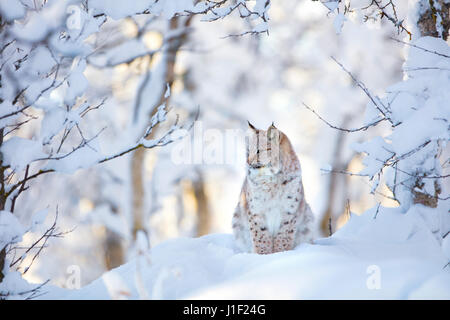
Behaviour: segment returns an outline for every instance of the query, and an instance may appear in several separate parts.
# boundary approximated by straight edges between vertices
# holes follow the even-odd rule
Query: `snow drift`
[[[41,299],[108,299],[112,298],[195,299],[450,299],[450,274],[448,237],[441,246],[422,217],[428,209],[420,205],[415,205],[404,214],[397,208],[374,208],[359,216],[353,214],[348,223],[329,238],[317,239],[314,244],[301,244],[295,250],[267,255],[247,254],[237,252],[232,236],[228,234],[213,234],[194,239],[184,238],[169,240],[151,249],[147,260],[140,256],[128,263],[112,270],[90,284],[78,290],[51,288]]]

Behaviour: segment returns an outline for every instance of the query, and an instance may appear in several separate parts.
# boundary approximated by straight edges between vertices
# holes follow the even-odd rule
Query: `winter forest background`
[[[447,38],[450,25],[450,0],[319,0],[208,0],[204,1],[184,0],[0,0],[0,298],[276,298],[450,298],[450,237],[449,188],[450,50]],[[314,212],[317,242],[286,253],[263,256],[236,253],[231,236],[231,219],[245,174],[245,149],[240,134],[247,129],[247,121],[266,129],[272,122],[290,138],[301,161],[306,197]],[[381,279],[369,278],[381,271]],[[284,292],[273,296],[279,286]]]

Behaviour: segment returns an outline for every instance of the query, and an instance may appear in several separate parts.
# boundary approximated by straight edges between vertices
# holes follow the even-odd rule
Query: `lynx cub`
[[[272,124],[266,131],[257,129],[249,123],[250,133],[246,142],[247,154],[247,174],[240,195],[240,199],[233,216],[232,224],[234,237],[239,247],[246,252],[254,252],[260,254],[268,254],[292,249],[301,242],[312,242],[311,224],[313,220],[313,216],[309,206],[306,202],[303,189],[300,164],[288,138]]]

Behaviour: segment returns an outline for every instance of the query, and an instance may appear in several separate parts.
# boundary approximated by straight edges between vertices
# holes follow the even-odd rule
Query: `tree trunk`
[[[434,195],[431,195],[424,191],[420,191],[418,190],[422,190],[423,186],[420,182],[416,184],[412,191],[413,195],[413,203],[416,204],[421,204],[428,207],[435,208],[437,207],[439,198],[439,194],[441,193],[441,187],[440,182],[436,179],[434,182]]]
[[[105,254],[105,265],[108,271],[123,264],[125,261],[123,246],[120,236],[114,232],[110,230],[106,230],[106,236],[105,243],[106,247]]]
[[[429,36],[439,38],[441,38],[446,41],[447,40],[450,26],[450,2],[446,2],[445,0],[422,0],[417,4],[420,8],[424,8],[416,23],[420,32],[420,36]],[[434,191],[432,195],[423,190],[425,184],[419,179],[418,179],[412,191],[413,197],[413,203],[417,204],[421,204],[428,207],[435,208],[438,206],[439,195],[442,190],[440,182],[437,178],[434,182]],[[437,158],[438,154],[434,156]]]
[[[6,200],[5,193],[4,167],[3,166],[3,156],[0,152],[0,185],[1,183],[0,190],[0,210],[4,210]],[[3,270],[5,266],[6,254],[6,247],[2,248],[1,247],[0,256],[0,283],[2,282],[4,277]],[[0,129],[0,148],[3,143],[3,140],[4,128]]]
[[[3,270],[5,265],[6,253],[6,248],[3,248],[0,252],[0,283],[2,282],[4,277]]]
[[[196,200],[197,208],[197,219],[198,217],[197,226],[197,237],[202,236],[207,234],[210,232],[211,224],[211,215],[210,208],[203,177],[203,173],[199,170],[197,170],[197,178],[193,182],[193,189]]]
[[[143,177],[144,173],[143,169],[145,156],[145,148],[138,148],[133,154],[131,160],[131,166],[132,186],[133,190],[132,197],[132,210],[133,222],[132,231],[133,239],[136,239],[136,236],[139,230],[144,230],[144,198],[145,194],[144,181]]]
[[[125,263],[125,247],[123,242],[123,238],[121,235],[105,226],[105,238],[103,239],[104,251],[104,264],[107,270],[110,270],[119,266]],[[119,214],[118,208],[113,204],[109,202],[109,206],[112,213],[116,215]]]
[[[418,6],[427,8],[419,18],[417,22],[418,29],[420,30],[421,36],[428,36],[440,38],[447,40],[449,30],[450,26],[450,2],[445,3],[445,0],[422,0]],[[438,24],[439,30],[437,27]]]
[[[320,230],[324,236],[329,236],[335,230],[336,226],[336,208],[339,206],[336,202],[336,192],[338,188],[339,183],[339,179],[345,179],[349,178],[345,175],[342,175],[338,173],[331,173],[329,182],[328,191],[327,207],[322,217],[320,224]],[[338,136],[336,142],[334,146],[333,159],[332,170],[335,171],[345,170],[347,168],[347,164],[343,164],[342,161],[341,151],[343,150],[343,145],[345,141],[345,133],[342,131],[338,131]],[[341,127],[345,128],[350,120],[350,116],[346,115],[341,125]],[[339,212],[344,212],[344,206],[342,206],[342,210]]]
[[[135,151],[132,155],[131,165],[132,187],[133,191],[132,195],[133,199],[132,207],[133,225],[133,239],[136,239],[136,235],[139,230],[145,231],[145,223],[144,202],[145,192],[143,174],[144,176],[144,162],[146,150],[143,147]],[[169,86],[171,88],[175,78],[174,73],[175,75],[174,69],[176,60],[176,56],[178,51],[187,38],[186,34],[176,37],[174,37],[168,40],[168,48],[164,52],[166,64],[166,70],[165,81]],[[183,27],[189,26],[192,16],[184,19],[180,17],[171,18],[170,23],[170,29],[173,30],[180,28],[180,24],[183,23]],[[167,99],[164,97],[166,88],[164,85],[164,89],[159,94],[160,97],[158,102],[153,107],[149,119],[156,113],[158,107]],[[156,127],[147,139],[152,139],[158,130]]]

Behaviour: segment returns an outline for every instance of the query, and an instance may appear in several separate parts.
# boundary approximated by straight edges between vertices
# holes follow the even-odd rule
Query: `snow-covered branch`
[[[194,16],[202,16],[205,21],[210,22],[225,18],[238,11],[240,18],[263,23],[265,28],[256,26],[252,33],[267,32],[269,0],[245,1],[193,1],[153,0],[133,2],[93,0],[58,1],[36,0],[30,5],[18,0],[0,2],[0,39],[2,44],[0,51],[0,210],[10,209],[3,216],[13,215],[24,194],[34,186],[32,182],[49,173],[72,173],[81,168],[87,168],[114,160],[141,149],[149,149],[165,146],[180,138],[179,129],[189,129],[190,124],[184,125],[177,115],[175,120],[168,119],[168,99],[174,78],[167,70],[173,70],[176,55],[192,31],[188,24]],[[115,72],[125,65],[137,65],[142,66],[137,75],[139,83],[134,101],[128,101],[126,116],[131,120],[114,143],[106,146],[102,143],[106,135],[111,133],[107,124],[100,125],[96,115],[105,109],[117,107],[112,91],[111,78],[103,87],[107,90],[97,93],[91,84],[95,78],[90,78],[91,72],[102,72],[108,77],[110,72]],[[5,275],[8,260],[11,268],[21,263],[22,257],[11,259],[14,242],[9,241],[0,245],[0,284]],[[48,238],[58,236],[54,225],[29,250],[39,249],[32,262],[46,245]],[[123,32],[125,26],[133,35]],[[154,63],[162,55],[161,63]]]

